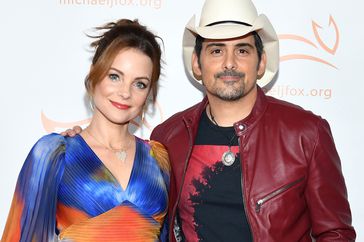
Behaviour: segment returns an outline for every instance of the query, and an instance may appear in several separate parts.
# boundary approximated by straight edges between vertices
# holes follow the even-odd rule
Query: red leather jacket
[[[277,241],[281,242],[310,241],[314,238],[318,241],[354,241],[356,236],[351,223],[351,213],[347,198],[347,193],[339,159],[328,123],[323,119],[297,106],[265,95],[262,90],[258,87],[257,99],[252,111],[248,117],[235,123],[234,128],[239,138],[240,150],[240,159],[242,163],[242,190],[247,218],[250,225],[254,241]],[[170,241],[176,241],[173,232],[175,218],[185,173],[188,168],[189,161],[198,127],[200,117],[208,102],[206,97],[202,102],[182,112],[176,114],[155,128],[150,138],[165,144],[169,153],[172,171],[171,176],[169,218]]]

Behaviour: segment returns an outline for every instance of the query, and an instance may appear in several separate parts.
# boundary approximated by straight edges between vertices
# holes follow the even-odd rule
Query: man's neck
[[[209,117],[211,119],[211,115],[213,116],[214,120],[219,126],[226,127],[231,127],[234,123],[247,117],[251,112],[255,103],[257,96],[257,89],[255,88],[249,93],[245,96],[235,101],[225,101],[214,96],[207,94],[208,100],[209,100],[209,104],[206,110]]]

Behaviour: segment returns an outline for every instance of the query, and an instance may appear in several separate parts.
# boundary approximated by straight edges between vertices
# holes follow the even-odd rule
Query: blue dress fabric
[[[100,239],[107,241],[167,241],[167,222],[166,216],[168,205],[169,169],[168,155],[164,147],[160,143],[136,138],[136,149],[134,161],[128,185],[124,190],[117,180],[80,135],[73,137],[64,137],[57,134],[51,134],[43,137],[34,145],[25,162],[19,176],[11,208],[3,236],[2,241],[53,241],[57,238],[62,241],[100,241]]]

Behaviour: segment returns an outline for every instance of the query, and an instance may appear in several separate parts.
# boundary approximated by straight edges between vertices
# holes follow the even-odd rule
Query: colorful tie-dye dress
[[[165,218],[168,204],[169,164],[167,152],[161,144],[151,141],[146,141],[136,138],[136,150],[134,162],[128,185],[124,190],[116,179],[86,143],[80,135],[73,138],[61,136],[57,134],[51,134],[43,137],[34,145],[27,158],[20,173],[6,226],[1,241],[43,242],[56,241],[94,242],[131,241],[165,241],[167,237],[167,222]]]

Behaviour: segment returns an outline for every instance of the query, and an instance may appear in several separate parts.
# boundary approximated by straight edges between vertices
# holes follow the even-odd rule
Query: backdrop
[[[153,127],[173,114],[201,100],[203,94],[187,79],[183,68],[181,43],[184,26],[193,14],[200,11],[204,0],[36,0],[2,0],[0,10],[0,80],[1,84],[0,107],[1,112],[0,135],[1,162],[0,177],[0,233],[2,233],[10,205],[18,173],[28,152],[37,139],[50,132],[58,132],[76,124],[86,125],[90,116],[84,90],[83,81],[90,65],[91,52],[88,46],[91,40],[84,34],[91,33],[93,27],[121,18],[138,18],[140,22],[147,25],[164,40],[164,58],[163,76],[160,81],[160,91],[155,109],[149,112],[144,123],[136,120],[133,129],[136,135],[148,138]],[[362,97],[364,85],[362,80],[363,46],[364,33],[360,19],[364,5],[363,1],[301,0],[283,0],[277,1],[255,0],[258,12],[267,14],[279,35],[281,55],[280,71],[276,82],[268,94],[286,100],[293,102],[322,116],[329,121],[342,162],[342,167],[346,182],[353,215],[353,222],[358,234],[358,241],[364,241],[364,196],[362,187],[364,183],[364,164],[360,155],[364,148],[363,135],[364,114]]]

